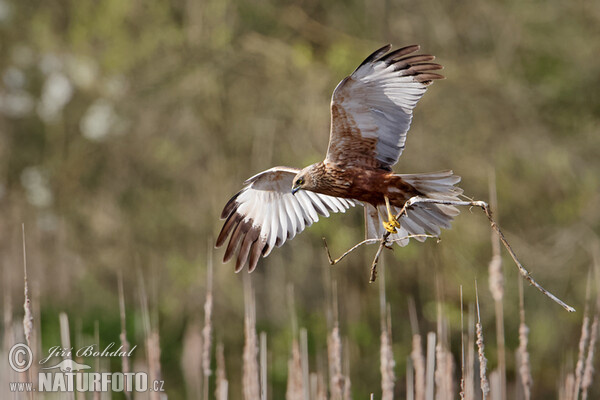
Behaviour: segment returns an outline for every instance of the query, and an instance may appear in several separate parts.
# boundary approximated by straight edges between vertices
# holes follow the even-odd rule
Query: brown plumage
[[[243,189],[225,205],[221,218],[226,220],[216,242],[218,248],[230,237],[224,256],[225,263],[237,253],[236,273],[249,261],[249,271],[254,270],[260,256],[266,257],[275,246],[279,246],[318,220],[319,215],[328,216],[330,212],[342,212],[359,203],[365,207],[366,234],[369,239],[383,235],[382,217],[386,197],[390,200],[392,212],[397,213],[408,199],[416,195],[439,199],[456,200],[462,190],[455,186],[461,180],[450,171],[425,174],[404,175],[394,174],[391,168],[401,155],[412,119],[412,110],[433,80],[443,79],[442,75],[431,72],[442,68],[439,64],[431,63],[435,58],[430,55],[412,55],[420,46],[409,46],[390,52],[391,44],[372,53],[353,73],[338,84],[332,96],[330,141],[325,160],[300,170],[286,167],[276,167],[262,172],[247,180]],[[418,204],[400,219],[401,228],[389,238],[402,246],[408,243],[408,235],[430,234],[440,235],[440,227],[449,229],[451,219],[459,213],[455,207],[431,204]],[[416,237],[422,242],[425,237]]]

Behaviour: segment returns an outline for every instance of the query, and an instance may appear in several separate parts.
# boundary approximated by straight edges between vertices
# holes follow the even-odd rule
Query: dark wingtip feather
[[[266,239],[261,238],[259,237],[254,243],[250,251],[249,269],[248,270],[249,273],[254,271],[256,267],[260,257],[266,247]]]
[[[364,65],[371,62],[376,60],[387,53],[391,48],[392,47],[391,43],[386,45],[380,48],[371,54],[361,63],[357,69],[358,69]]]
[[[231,214],[234,210],[236,206],[236,200],[241,193],[241,191],[240,191],[231,198],[224,207],[220,217],[222,219],[227,219]]]
[[[223,260],[224,263],[228,262],[233,256],[241,240],[248,229],[248,221],[243,221],[238,224],[236,228],[233,232],[231,236],[227,247],[225,253]]]
[[[246,263],[251,249],[255,242],[259,239],[260,229],[251,225],[250,225],[248,230],[245,232],[246,234],[241,247],[239,251],[238,256],[236,263],[236,271],[241,270]]]
[[[228,217],[221,230],[217,238],[215,246],[217,248],[222,246],[226,240],[229,234],[239,221],[241,220],[242,216],[238,214],[234,213]]]
[[[419,73],[415,75],[415,79],[419,82],[423,84],[427,85],[431,84],[433,80],[441,80],[445,79],[445,76],[439,74],[433,73]]]
[[[415,52],[419,50],[421,46],[417,45],[410,45],[393,51],[383,55],[377,60],[380,61],[388,61],[386,62],[390,63],[394,60],[392,59],[400,58],[404,56]]]

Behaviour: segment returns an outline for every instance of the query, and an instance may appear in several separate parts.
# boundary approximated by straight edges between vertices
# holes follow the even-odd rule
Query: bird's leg
[[[397,232],[396,228],[400,228],[400,224],[396,218],[391,211],[389,199],[387,196],[384,196],[388,217],[388,221],[383,221],[383,225],[386,230],[392,234],[396,233]]]

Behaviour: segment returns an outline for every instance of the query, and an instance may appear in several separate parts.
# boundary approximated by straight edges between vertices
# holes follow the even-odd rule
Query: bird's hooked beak
[[[291,191],[294,196],[301,188],[299,185],[297,186],[293,186]]]

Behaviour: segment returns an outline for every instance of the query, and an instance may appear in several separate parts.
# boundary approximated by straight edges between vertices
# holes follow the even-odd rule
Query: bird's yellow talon
[[[398,232],[397,231],[396,228],[400,228],[400,224],[393,216],[391,220],[390,218],[390,221],[384,221],[383,224],[384,228],[389,232],[393,234]]]
[[[401,225],[391,212],[389,200],[387,196],[384,196],[388,215],[388,221],[383,221],[383,225],[386,230],[390,233],[393,234],[397,232],[396,228],[400,228]]]

